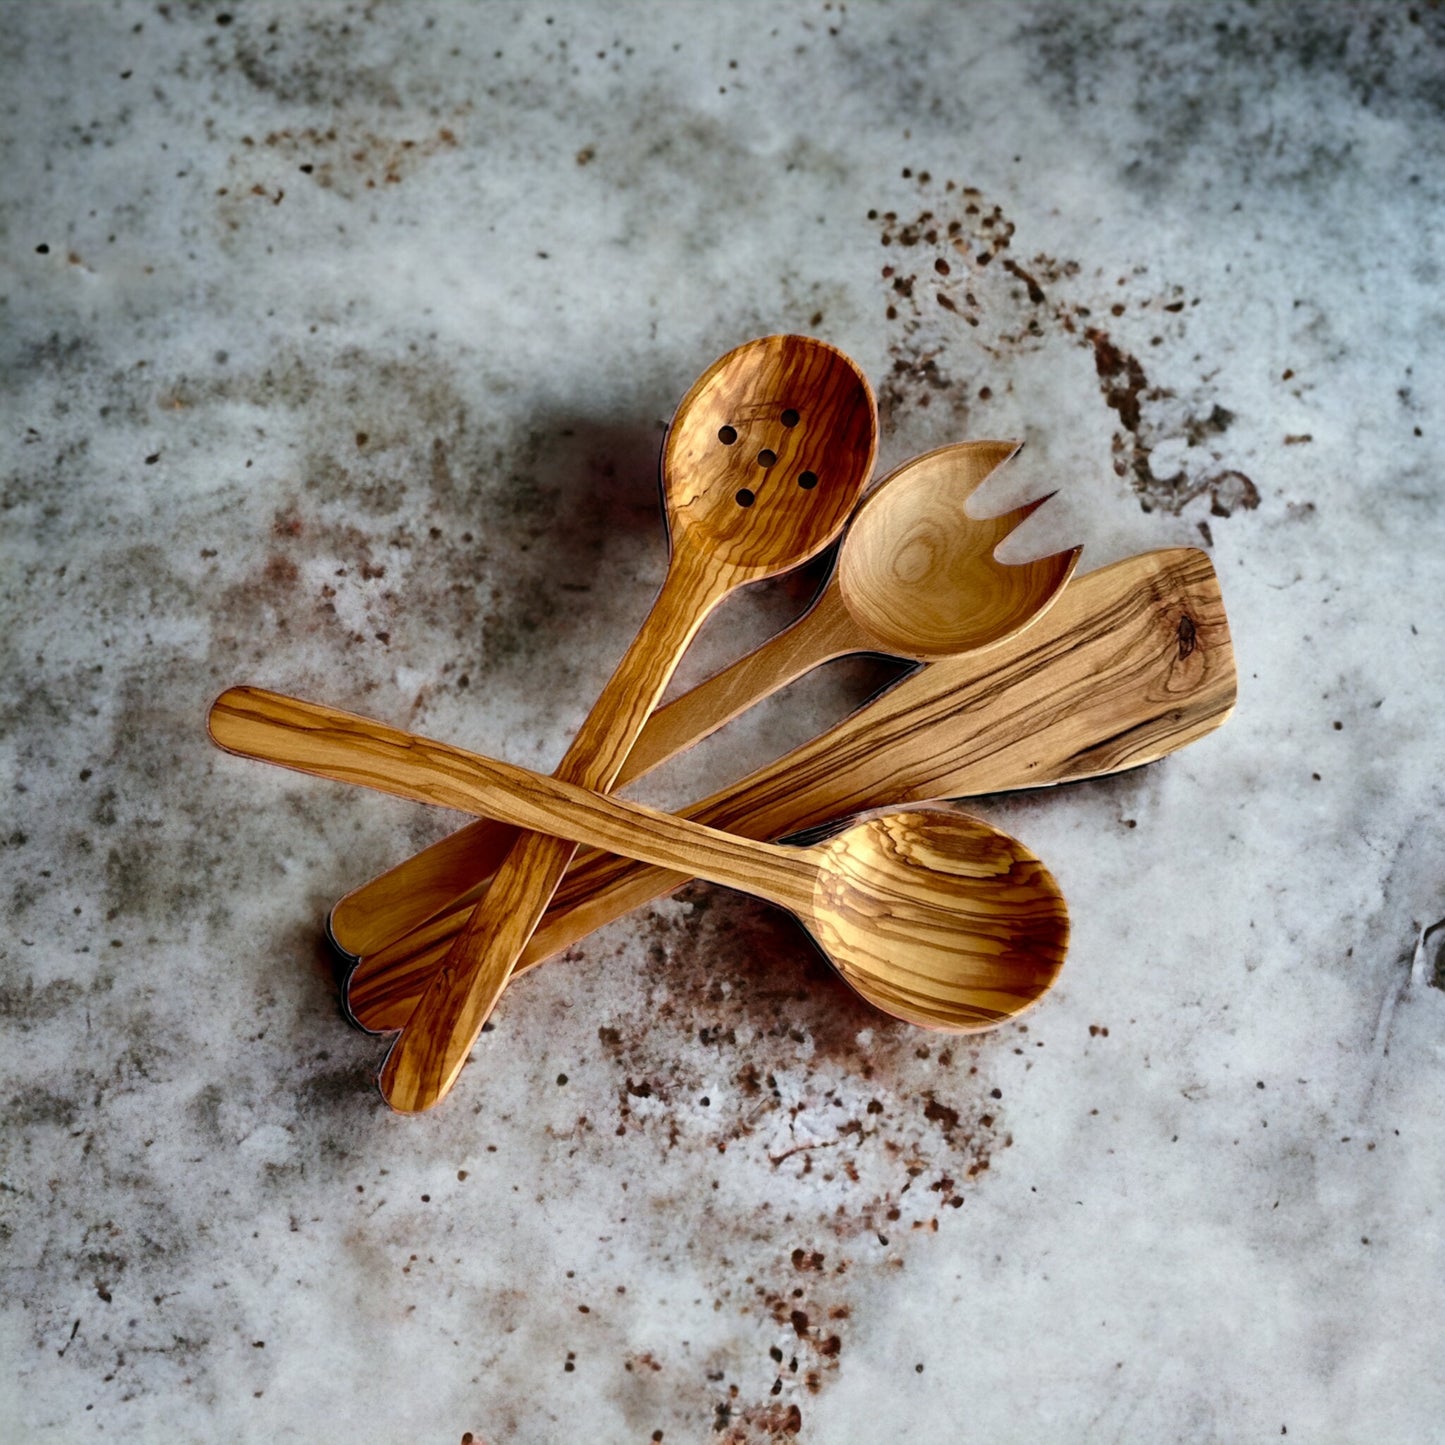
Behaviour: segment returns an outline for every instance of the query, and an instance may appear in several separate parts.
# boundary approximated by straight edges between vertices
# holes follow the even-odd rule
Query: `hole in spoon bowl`
[[[777,458],[776,453],[770,449],[763,449],[758,454],[757,459],[758,465],[764,468],[770,468],[776,464]]]
[[[876,445],[876,411],[866,379],[846,356],[816,339],[789,335],[764,338],[736,349],[709,368],[683,399],[669,428],[662,459],[662,482],[674,540],[721,551],[760,577],[791,569],[833,538],[851,512],[871,469]],[[828,480],[828,486],[805,492],[792,484],[804,465]],[[762,504],[762,486],[780,470],[789,482]],[[786,433],[778,421],[785,407],[800,412],[799,428]],[[757,457],[763,447],[775,454],[772,469],[761,468]],[[732,446],[719,443],[719,432],[726,425],[738,434]],[[744,508],[736,498],[742,488],[754,493],[755,505]],[[805,423],[808,430],[806,450],[796,453]]]
[[[751,506],[755,500],[755,495],[750,489],[744,488],[736,492],[735,499],[738,505],[745,508]]]
[[[723,425],[718,432],[718,439],[725,445],[732,445],[737,439],[738,433],[731,425]]]
[[[816,474],[810,471],[805,471],[798,476],[798,486],[806,490],[812,489],[818,483],[818,478]]]
[[[790,408],[783,410],[780,420],[783,426],[789,428],[795,427],[800,420],[800,416],[797,410]]]

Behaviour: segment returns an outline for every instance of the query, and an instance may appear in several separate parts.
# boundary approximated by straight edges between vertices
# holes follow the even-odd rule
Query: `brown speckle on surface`
[[[713,1251],[741,1263],[719,1281],[721,1307],[754,1334],[760,1355],[781,1369],[730,1399],[726,1439],[753,1441],[789,1419],[778,1391],[824,1392],[849,1349],[849,1323],[872,1280],[903,1266],[915,1239],[953,1226],[968,1185],[982,1186],[993,1151],[1010,1146],[984,1066],[998,1041],[962,1038],[941,1049],[919,1045],[919,1033],[871,1011],[841,985],[788,918],[747,899],[698,883],[641,916],[639,991],[652,1001],[632,1015],[614,1015],[596,1025],[597,1065],[611,1072],[616,1114],[596,1131],[628,1178],[639,1180],[703,1149],[725,1161],[701,1227]],[[734,1213],[740,1187],[754,1201],[744,1215]],[[626,1356],[624,1373],[638,1374],[638,1356]],[[686,1371],[680,1355],[655,1364]],[[697,1105],[705,1086],[710,1108]]]
[[[258,197],[279,206],[285,195],[278,178],[295,171],[307,176],[314,185],[351,201],[381,186],[399,186],[423,166],[459,147],[457,132],[449,125],[436,127],[424,134],[384,135],[367,127],[348,128],[342,119],[328,126],[280,127],[264,134],[258,142],[254,137],[242,137],[242,148],[230,157],[228,184],[220,189],[222,222],[229,230],[237,230],[248,220],[246,197]],[[451,111],[458,123],[472,109],[465,102]]]
[[[1086,346],[1091,350],[1100,397],[1116,419],[1111,451],[1114,470],[1132,485],[1144,510],[1178,513],[1201,497],[1209,500],[1211,516],[1226,516],[1258,505],[1258,488],[1240,471],[1192,460],[1190,470],[1156,473],[1153,453],[1166,441],[1183,440],[1196,452],[1208,451],[1233,422],[1233,414],[1202,391],[1193,401],[1151,379],[1136,353],[1092,318],[1102,311],[1121,321],[1130,309],[1124,302],[1094,299],[1084,282],[1080,263],[1038,254],[1025,264],[1013,254],[1017,228],[998,205],[989,205],[977,188],[947,182],[913,221],[901,220],[895,211],[882,212],[883,242],[937,249],[928,266],[938,307],[970,329],[959,333],[922,310],[914,291],[920,273],[904,263],[883,268],[888,285],[887,320],[897,324],[890,348],[893,369],[879,389],[880,414],[886,423],[913,408],[947,405],[961,434],[970,426],[969,392],[984,400],[992,391],[964,379],[1007,374],[1012,361],[1044,348]],[[1156,306],[1182,328],[1186,302],[1167,294],[1141,297],[1140,311]]]

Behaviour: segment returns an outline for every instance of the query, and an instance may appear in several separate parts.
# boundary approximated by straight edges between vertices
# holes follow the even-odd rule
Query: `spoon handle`
[[[394,1109],[415,1113],[432,1107],[450,1090],[575,852],[575,845],[541,833],[525,833],[515,842],[386,1059],[379,1076],[381,1092]],[[558,767],[556,777],[596,791],[610,788],[687,646],[714,605],[729,591],[727,568],[715,569],[706,557],[684,547],[675,548],[663,586],[646,619]]]
[[[213,740],[230,752],[326,778],[361,785],[410,799],[479,814],[541,836],[589,846],[668,869],[681,869],[802,913],[809,912],[817,866],[806,850],[745,839],[697,823],[325,706],[256,687],[229,688],[213,703],[207,723]]]
[[[720,729],[780,689],[823,664],[868,646],[843,604],[835,572],[803,616],[752,651],[656,711],[637,740],[618,781],[618,786],[641,776]]]
[[[820,665],[865,646],[842,601],[835,573],[802,617],[750,653],[657,710],[649,718],[616,778],[617,789],[640,777],[703,740],[766,697]],[[488,819],[457,830],[344,896],[333,908],[328,925],[333,942],[344,952],[359,959],[402,938],[438,914],[475,901],[517,838],[513,829]]]

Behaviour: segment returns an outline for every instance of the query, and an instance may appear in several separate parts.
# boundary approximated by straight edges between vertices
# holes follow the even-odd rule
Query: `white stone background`
[[[1038,1441],[1434,1441],[1442,1432],[1442,757],[1442,13],[1438,5],[552,4],[8,4],[0,14],[0,572],[4,785],[0,1437],[15,1441]],[[228,683],[259,682],[550,768],[648,606],[666,560],[654,475],[661,426],[695,374],[734,343],[778,329],[818,333],[858,358],[881,397],[881,466],[962,437],[1021,436],[1028,444],[985,503],[1061,490],[1016,539],[1017,555],[1084,542],[1086,568],[1161,545],[1206,545],[1222,578],[1241,670],[1239,711],[1219,734],[1132,775],[978,804],[1045,857],[1068,893],[1076,936],[1059,988],[1019,1027],[951,1045],[852,1002],[774,911],[702,885],[616,924],[513,988],[452,1099],[422,1120],[389,1115],[371,1085],[382,1047],[339,1019],[319,928],[330,901],[455,821],[413,806],[222,756],[204,738],[205,706]],[[878,665],[848,663],[798,684],[639,792],[677,805],[818,731],[879,680]],[[757,588],[714,619],[679,675],[695,681],[800,610],[811,580]],[[1133,371],[1137,416],[1110,404],[1081,312]],[[926,239],[951,219],[976,255],[998,244],[1040,287]]]

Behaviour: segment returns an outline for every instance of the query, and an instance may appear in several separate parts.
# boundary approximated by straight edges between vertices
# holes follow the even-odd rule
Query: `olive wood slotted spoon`
[[[563,757],[556,776],[590,789],[609,789],[692,637],[715,605],[742,585],[792,570],[837,538],[871,473],[877,440],[876,408],[867,380],[852,361],[835,348],[807,336],[773,336],[749,343],[720,358],[695,382],[677,409],[663,449],[662,476],[671,550],[665,582],[639,632]],[[378,1081],[387,1103],[402,1113],[429,1109],[448,1093],[575,852],[575,844],[541,833],[522,833],[514,843],[385,1060]]]
[[[815,667],[850,653],[873,652],[921,661],[952,657],[990,647],[1035,622],[1054,603],[1078,564],[1079,547],[1021,564],[1001,564],[993,551],[1047,496],[988,519],[971,517],[965,506],[979,486],[1020,450],[1018,442],[974,441],[945,447],[907,461],[873,488],[849,521],[832,574],[803,617],[745,656],[650,716],[617,777],[618,789],[656,768]],[[360,958],[396,941],[475,889],[495,868],[516,834],[504,825],[482,820],[444,838],[338,900],[328,921],[330,936],[340,951]]]
[[[325,707],[258,689],[238,688],[225,693],[212,708],[212,735],[223,745],[315,774],[487,814],[545,836],[561,836],[675,870],[680,868],[784,907],[796,915],[846,982],[874,1006],[909,1023],[954,1032],[973,1032],[996,1026],[1034,1004],[1055,980],[1067,950],[1068,918],[1062,895],[1048,870],[1016,840],[955,808],[940,806],[875,814],[812,846],[793,847],[742,838]]]

